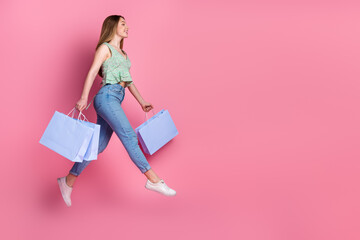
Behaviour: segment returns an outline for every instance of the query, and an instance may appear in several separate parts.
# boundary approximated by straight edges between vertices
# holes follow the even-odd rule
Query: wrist
[[[86,100],[87,102],[88,98],[87,97],[81,96],[81,100]]]

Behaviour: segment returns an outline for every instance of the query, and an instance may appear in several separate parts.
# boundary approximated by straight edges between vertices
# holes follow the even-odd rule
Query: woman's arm
[[[101,45],[97,50],[95,53],[94,59],[86,78],[84,84],[80,100],[76,103],[76,108],[80,111],[81,111],[86,107],[88,99],[89,93],[98,72],[103,62],[109,57],[110,53],[110,52],[107,46],[103,45]]]
[[[149,111],[152,109],[153,109],[153,105],[150,103],[145,101],[140,94],[136,87],[134,83],[132,83],[132,84],[128,86],[129,91],[130,91],[135,98],[139,103],[144,111],[148,112]]]
[[[130,91],[135,98],[139,103],[141,106],[145,101],[140,94],[134,83],[132,83],[132,84],[128,86],[129,91]]]

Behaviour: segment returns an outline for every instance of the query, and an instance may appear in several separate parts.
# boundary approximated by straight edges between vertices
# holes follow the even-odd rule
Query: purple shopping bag
[[[67,115],[57,111],[56,110],[53,116],[43,134],[39,142],[40,143],[45,146],[68,159],[74,162],[82,162],[92,137],[94,133],[94,128],[92,128],[83,123],[84,121],[80,119],[81,111],[77,119],[68,116],[71,112]]]
[[[163,109],[153,116],[138,127],[135,130],[141,145],[145,153],[152,155],[178,134],[176,127],[168,111]]]

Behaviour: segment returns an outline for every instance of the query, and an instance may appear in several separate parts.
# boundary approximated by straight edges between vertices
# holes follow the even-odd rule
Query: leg
[[[119,95],[114,94],[110,92],[108,96],[107,103],[103,105],[99,110],[98,108],[98,114],[104,119],[105,119],[110,126],[115,132],[124,146],[129,156],[133,162],[139,169],[143,173],[147,172],[151,168],[149,164],[141,150],[138,144],[138,139],[135,132],[130,124],[130,123],[121,106],[121,98],[117,97]]]
[[[97,122],[100,126],[99,145],[98,153],[99,152],[100,153],[104,151],[108,144],[111,137],[113,133],[113,131],[106,121],[100,116],[97,113]],[[78,162],[74,163],[73,167],[72,167],[67,176],[67,184],[72,187],[75,181],[77,176],[80,175],[80,174],[91,161],[84,161],[82,162]]]
[[[149,180],[150,181],[154,183],[159,182],[160,180],[160,179],[156,173],[154,172],[152,168],[143,174],[145,174],[145,175]]]

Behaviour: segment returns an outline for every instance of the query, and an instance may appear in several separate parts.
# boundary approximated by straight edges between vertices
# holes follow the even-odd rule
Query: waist
[[[115,83],[120,85],[124,88],[125,88],[125,84],[127,83],[124,82],[117,82],[119,83]],[[108,84],[104,84],[107,85],[112,85],[110,83],[106,83]]]

